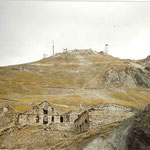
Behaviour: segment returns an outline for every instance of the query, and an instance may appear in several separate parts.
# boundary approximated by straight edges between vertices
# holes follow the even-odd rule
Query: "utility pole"
[[[53,47],[52,45],[53,54],[54,56],[54,41],[52,41]]]

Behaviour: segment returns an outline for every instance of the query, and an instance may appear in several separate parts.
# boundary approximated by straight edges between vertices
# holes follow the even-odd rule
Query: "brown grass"
[[[23,104],[19,104],[21,105],[16,105],[12,106],[16,111],[23,112],[33,107],[33,105]]]

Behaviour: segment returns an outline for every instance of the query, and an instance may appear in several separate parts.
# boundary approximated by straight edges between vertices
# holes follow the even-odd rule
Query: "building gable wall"
[[[89,115],[88,111],[83,112],[74,122],[75,126],[75,128],[76,132],[79,133],[87,131],[89,128]]]

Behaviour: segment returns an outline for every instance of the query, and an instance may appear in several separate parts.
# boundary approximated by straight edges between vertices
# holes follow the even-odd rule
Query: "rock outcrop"
[[[146,57],[145,62],[146,65],[150,64],[150,55]]]
[[[129,135],[128,142],[128,150],[150,150],[150,105],[148,105],[144,110],[137,115],[136,116],[134,121],[133,122],[131,130]]]
[[[105,82],[109,83],[122,84],[124,86],[131,88],[136,88],[137,86],[141,86],[145,88],[150,88],[150,75],[143,72],[142,69],[138,68],[127,68],[122,70],[118,70],[120,71],[113,69],[115,68],[113,68],[109,70],[104,74]]]
[[[137,69],[135,74],[135,78],[138,85],[143,87],[150,88],[150,74],[145,74],[141,69]]]

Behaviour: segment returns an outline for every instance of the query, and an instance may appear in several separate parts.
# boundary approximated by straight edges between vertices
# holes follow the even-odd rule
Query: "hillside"
[[[116,58],[103,52],[97,52],[90,50],[70,50],[35,62],[19,65],[4,67],[0,67],[0,149],[38,149],[61,150],[127,150],[140,148],[143,149],[149,148],[149,127],[150,117],[149,119],[150,106],[146,105],[150,103],[150,56],[141,60],[129,60]],[[64,117],[63,115],[68,116],[68,121],[58,120]],[[45,117],[50,118],[46,122],[50,124],[45,124]],[[20,124],[20,120],[26,123],[24,125]],[[84,127],[88,124],[89,125],[86,131]],[[26,120],[20,116],[24,117],[27,116]],[[76,127],[76,120],[79,121]],[[80,132],[79,132],[75,129],[80,129]]]
[[[78,109],[79,107],[86,108],[97,105],[105,103],[115,103],[127,106],[138,108],[143,108],[146,104],[150,103],[150,55],[145,59],[141,60],[137,60],[119,59],[104,53],[105,52],[98,52],[90,50],[70,50],[32,63],[30,63],[5,67],[0,67],[0,106],[12,106],[15,110],[19,111],[23,111],[38,103],[38,102],[47,100],[53,105],[65,111],[74,110]]]

